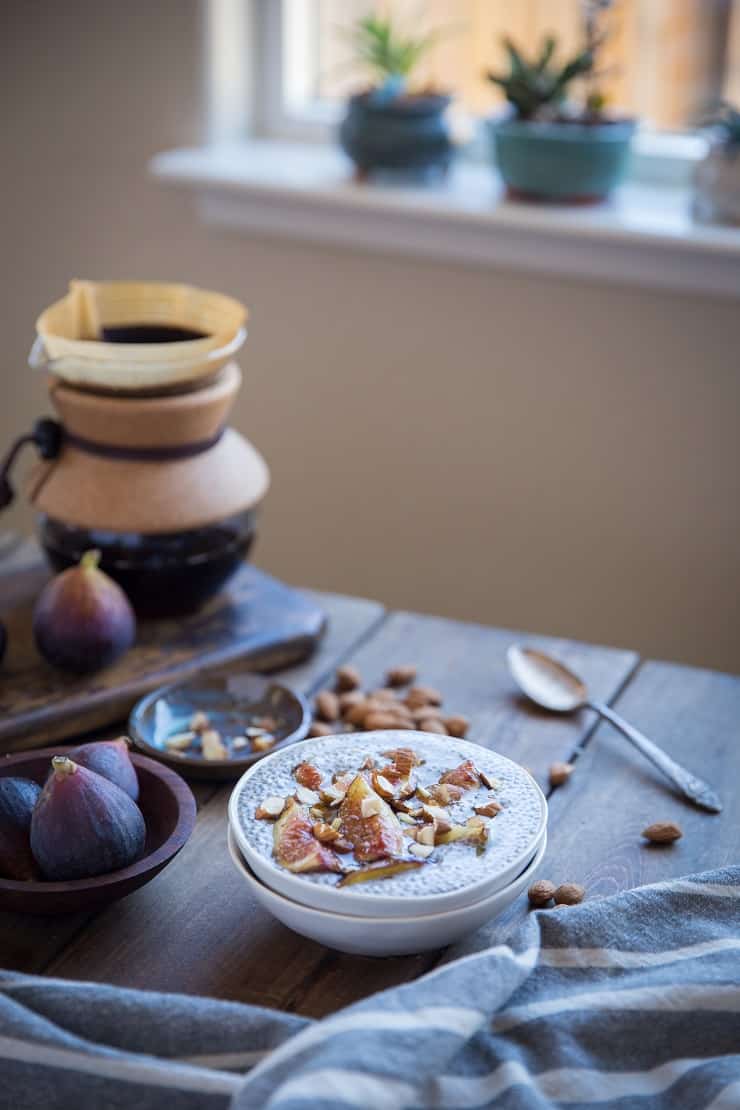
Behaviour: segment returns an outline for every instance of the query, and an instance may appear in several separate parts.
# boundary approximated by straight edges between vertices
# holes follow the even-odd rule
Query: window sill
[[[691,222],[688,190],[661,185],[625,184],[609,202],[589,208],[513,203],[504,199],[501,185],[488,167],[458,163],[445,183],[426,188],[360,184],[352,180],[349,164],[339,151],[329,146],[255,140],[240,145],[171,151],[155,156],[149,169],[163,183],[189,187],[197,193],[199,213],[207,224],[281,237],[483,265],[501,266],[644,286],[733,297],[740,297],[740,229],[698,226]]]

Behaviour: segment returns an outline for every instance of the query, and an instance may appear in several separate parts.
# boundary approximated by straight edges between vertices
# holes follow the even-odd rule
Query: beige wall
[[[36,312],[63,291],[69,276],[142,276],[183,278],[232,292],[251,305],[252,327],[242,363],[247,380],[234,420],[269,457],[274,478],[258,552],[260,565],[295,582],[377,597],[391,605],[631,646],[645,653],[739,671],[738,552],[740,545],[740,301],[714,300],[266,241],[204,230],[195,219],[190,197],[151,184],[144,169],[152,152],[196,140],[199,125],[198,8],[191,0],[68,0],[13,5],[2,47],[4,127],[2,273],[5,344],[0,445],[44,409],[42,384],[24,367]],[[30,515],[18,508],[4,519],[28,526]]]

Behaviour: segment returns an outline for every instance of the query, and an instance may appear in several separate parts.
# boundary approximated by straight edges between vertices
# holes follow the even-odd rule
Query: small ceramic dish
[[[545,836],[534,856],[516,879],[503,889],[472,904],[455,910],[423,916],[365,919],[354,916],[318,910],[288,899],[263,884],[248,867],[239,851],[233,831],[229,828],[228,841],[230,854],[237,869],[260,904],[270,913],[294,932],[324,945],[352,955],[384,957],[411,954],[445,947],[479,928],[504,911],[534,880],[546,851],[547,841]]]
[[[266,754],[266,750],[254,750],[251,745],[262,736],[275,741],[268,750],[272,752],[302,739],[310,726],[311,714],[305,699],[298,693],[261,675],[244,672],[233,674],[213,675],[159,688],[138,701],[129,716],[129,733],[135,746],[148,755],[172,767],[189,779],[233,780]],[[206,759],[192,742],[187,750],[168,749],[167,741],[191,732],[190,723],[194,713],[206,714],[209,729],[216,730],[230,754],[228,758]],[[244,735],[247,728],[261,735],[249,738]],[[269,726],[259,730],[256,721]]]
[[[140,792],[138,803],[146,823],[146,842],[143,856],[128,867],[91,878],[67,881],[17,881],[0,878],[0,909],[47,915],[52,915],[91,909],[124,897],[153,879],[174,857],[187,841],[195,825],[196,804],[191,790],[178,774],[150,759],[132,752],[131,757],[138,775]],[[43,784],[48,774],[52,756],[65,754],[70,747],[54,747],[10,755],[0,760],[0,777],[24,777]]]
[[[240,850],[252,871],[268,887],[292,900],[317,909],[365,917],[400,917],[449,911],[473,903],[504,888],[518,875],[544,839],[547,819],[547,801],[534,780],[524,768],[497,753],[467,741],[420,732],[391,730],[331,736],[307,740],[284,752],[276,752],[245,773],[232,792],[229,804],[229,822]],[[314,765],[328,784],[333,771],[359,768],[368,755],[384,763],[384,751],[400,747],[411,747],[425,763],[416,769],[418,781],[424,786],[437,782],[442,773],[469,759],[498,784],[494,795],[504,808],[490,821],[488,844],[480,855],[470,843],[461,842],[439,847],[422,867],[383,881],[369,881],[338,888],[338,875],[327,871],[296,874],[279,865],[273,855],[273,822],[255,818],[256,808],[269,796],[288,797],[297,789],[293,768],[303,760]],[[460,801],[447,807],[452,824],[464,823],[476,804],[484,804],[491,796],[488,787],[466,790]],[[354,855],[341,856],[342,866],[355,867]]]

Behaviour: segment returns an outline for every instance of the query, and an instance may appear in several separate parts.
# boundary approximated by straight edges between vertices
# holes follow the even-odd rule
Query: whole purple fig
[[[41,655],[51,664],[79,673],[84,673],[109,665],[132,645],[135,639],[136,623],[132,608],[122,589],[98,567],[100,552],[93,550],[85,553],[77,567],[69,568],[50,581],[41,593],[34,611],[33,628],[36,644]]]
[[[125,736],[112,740],[91,742],[78,746],[67,753],[68,757],[79,765],[95,772],[121,788],[136,802],[139,794],[139,784],[137,774],[130,757],[128,742]]]
[[[39,872],[33,857],[30,844],[30,830],[33,811],[42,789],[32,780],[22,778],[6,777],[0,779],[0,876],[15,880],[32,880],[39,877]]]
[[[32,852],[45,878],[60,881],[92,877],[128,866],[140,856],[144,848],[146,832],[143,816],[134,801],[118,786],[92,771],[80,766],[66,756],[53,756],[52,773],[46,783],[33,813],[30,838]]]

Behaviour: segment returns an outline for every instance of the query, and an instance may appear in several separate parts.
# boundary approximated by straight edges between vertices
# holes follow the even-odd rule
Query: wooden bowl
[[[178,774],[154,760],[132,753],[131,757],[139,777],[140,793],[138,803],[145,819],[147,832],[144,855],[128,867],[87,879],[64,881],[19,881],[0,878],[0,909],[47,915],[52,915],[91,909],[124,897],[153,879],[174,857],[187,841],[194,827],[196,816],[196,803],[190,788]],[[32,779],[42,785],[48,774],[52,756],[65,754],[70,747],[55,747],[11,755],[0,759],[0,777],[17,776]]]

